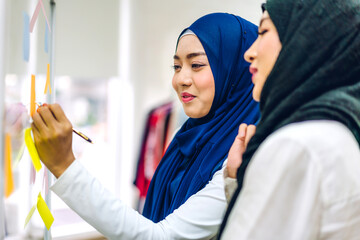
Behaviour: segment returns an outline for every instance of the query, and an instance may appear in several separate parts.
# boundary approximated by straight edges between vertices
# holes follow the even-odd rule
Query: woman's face
[[[245,60],[252,64],[250,66],[250,71],[252,75],[252,80],[254,84],[253,97],[255,101],[260,101],[261,92],[263,88],[265,82],[267,78],[272,70],[280,52],[282,47],[277,30],[270,17],[267,11],[265,11],[261,19],[259,29],[259,34],[257,39],[252,45],[245,53]]]
[[[206,116],[209,112],[211,108],[215,93],[215,86],[214,79],[206,54],[204,49],[199,39],[194,35],[184,35],[179,41],[176,53],[174,57],[174,75],[172,80],[172,84],[183,106],[186,115],[192,118],[200,118]]]

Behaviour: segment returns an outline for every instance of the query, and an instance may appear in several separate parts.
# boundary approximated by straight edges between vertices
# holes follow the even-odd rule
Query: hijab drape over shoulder
[[[249,143],[243,158],[243,162],[238,171],[238,180],[239,186],[229,206],[222,228],[223,229],[230,211],[242,187],[245,171],[254,153],[262,142],[272,133],[287,124],[310,120],[332,120],[340,122],[349,128],[360,145],[360,1],[348,0],[267,0],[266,8],[279,33],[282,49],[273,69],[264,85],[260,98],[261,119],[257,127],[256,133]]]
[[[161,221],[181,205],[191,196],[203,188],[211,179],[214,173],[220,169],[237,134],[239,125],[244,122],[255,124],[260,117],[258,105],[252,98],[252,84],[250,74],[248,70],[249,64],[244,61],[243,57],[244,53],[256,39],[257,26],[239,17],[224,13],[213,13],[199,19],[188,28],[196,35],[204,47],[215,80],[215,96],[210,111],[205,117],[198,119],[189,118],[176,135],[168,148],[155,173],[149,188],[143,214],[155,222]],[[171,185],[175,178],[180,182],[176,190],[171,189]],[[185,169],[181,174],[179,179],[179,169]]]

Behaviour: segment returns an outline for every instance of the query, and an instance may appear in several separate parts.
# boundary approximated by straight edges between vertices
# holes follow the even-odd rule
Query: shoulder
[[[307,121],[296,123],[290,124],[286,126],[281,128],[269,136],[274,139],[279,138],[285,138],[292,139],[305,144],[309,141],[314,141],[323,140],[327,139],[326,143],[329,144],[337,142],[339,138],[344,139],[354,138],[351,133],[346,126],[340,123],[335,121],[323,120],[315,120],[311,121]]]
[[[335,202],[346,196],[360,194],[360,153],[359,146],[355,138],[348,128],[342,124],[334,121],[307,121],[305,122],[290,124],[278,130],[268,137],[260,146],[254,156],[251,164],[253,168],[264,168],[264,170],[273,169],[272,174],[280,174],[286,173],[296,175],[299,182],[304,177],[309,174],[315,176],[321,187],[325,203]]]
[[[319,120],[317,121],[308,121],[290,124],[276,131],[265,140],[259,149],[263,148],[274,147],[280,143],[281,143],[281,147],[296,145],[312,157],[319,160],[325,157],[332,156],[331,158],[344,157],[351,155],[353,159],[359,152],[359,146],[353,135],[347,127],[336,121]]]

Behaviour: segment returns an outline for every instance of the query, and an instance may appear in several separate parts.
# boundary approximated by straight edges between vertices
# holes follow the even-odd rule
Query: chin
[[[190,118],[200,118],[195,114],[185,112],[186,115]]]
[[[193,113],[195,112],[191,111],[184,109],[185,114],[189,117],[192,118],[201,118],[202,116],[202,115],[198,113]]]
[[[254,101],[259,102],[260,100],[260,94],[258,94],[255,92],[253,92],[253,97]]]
[[[199,113],[195,114],[189,114],[185,112],[186,115],[191,118],[198,119],[206,116],[208,114],[197,114]]]

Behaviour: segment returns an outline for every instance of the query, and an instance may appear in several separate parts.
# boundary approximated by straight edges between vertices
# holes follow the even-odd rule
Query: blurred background
[[[101,235],[73,212],[47,188],[55,180],[44,170],[34,174],[23,140],[23,130],[30,126],[28,112],[30,101],[30,84],[31,74],[36,75],[36,102],[60,103],[75,128],[89,136],[95,142],[91,145],[75,135],[73,139],[73,147],[77,159],[112,192],[123,201],[141,212],[148,184],[160,158],[174,132],[187,118],[171,86],[173,57],[177,39],[182,30],[203,15],[214,12],[226,12],[238,15],[258,25],[261,14],[260,4],[265,0],[186,0],[179,1],[143,0],[42,0],[44,10],[40,10],[33,32],[29,34],[28,25],[40,0],[0,0],[0,103],[1,163],[0,180],[5,183],[0,188],[0,239],[102,239]],[[45,196],[55,220],[50,233],[45,230],[39,214],[35,213],[25,228],[24,221],[39,191]],[[11,159],[14,188],[11,194],[6,194],[7,174],[4,141],[5,134],[11,135]],[[48,63],[51,69],[52,94],[44,94]]]

